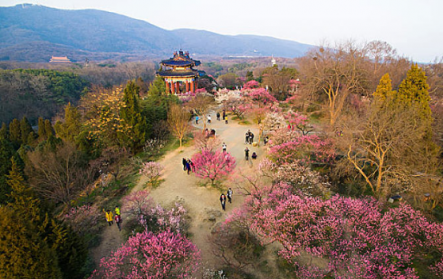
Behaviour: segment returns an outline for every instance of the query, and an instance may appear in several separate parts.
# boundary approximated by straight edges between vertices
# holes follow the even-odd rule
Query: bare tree
[[[345,136],[342,141],[346,148],[345,152],[349,163],[360,173],[373,193],[380,198],[392,192],[410,190],[414,185],[414,179],[420,177],[427,176],[435,172],[437,164],[435,150],[430,142],[425,140],[426,128],[416,115],[418,115],[412,107],[407,109],[399,107],[387,106],[380,108],[374,104],[365,119],[356,120],[345,129]]]
[[[172,134],[173,134],[178,138],[180,143],[180,148],[182,145],[182,141],[185,136],[187,131],[189,130],[189,123],[190,115],[188,111],[187,111],[179,105],[177,104],[172,104],[169,109],[167,120],[168,126]]]
[[[214,100],[214,98],[213,97],[208,95],[209,94],[198,94],[187,103],[187,107],[191,110],[196,114],[201,117],[201,121],[202,120],[204,125],[203,130],[207,129],[206,128],[206,117],[209,109]]]
[[[362,94],[367,94],[367,90],[366,86],[367,76],[364,65],[367,61],[363,51],[351,43],[347,43],[334,47],[326,46],[315,49],[308,53],[300,62],[301,71],[304,75],[304,79],[306,83],[306,90],[309,90],[311,94],[318,95],[318,99],[325,102],[329,116],[330,126],[334,127],[341,115],[347,99],[349,95],[355,93]]]
[[[54,151],[45,150],[41,151],[34,151],[28,153],[29,164],[25,168],[26,173],[30,178],[31,185],[42,197],[55,202],[60,202],[67,204],[81,192],[87,188],[88,184],[92,182],[96,169],[90,166],[83,156],[81,152],[77,151],[74,145],[66,142]]]

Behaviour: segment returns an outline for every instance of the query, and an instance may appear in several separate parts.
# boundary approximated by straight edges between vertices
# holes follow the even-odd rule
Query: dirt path
[[[220,191],[210,186],[201,186],[202,179],[195,177],[192,173],[188,175],[183,171],[182,158],[190,158],[197,151],[192,147],[180,148],[169,153],[158,162],[165,166],[164,176],[164,180],[162,184],[151,192],[151,196],[155,201],[163,206],[168,206],[172,203],[178,200],[182,200],[192,219],[190,223],[189,234],[190,232],[192,242],[200,249],[204,267],[211,268],[215,268],[219,267],[219,260],[213,256],[210,246],[207,239],[210,234],[213,227],[217,222],[223,221],[228,214],[243,203],[243,197],[233,185],[223,184],[225,194],[228,187],[232,187],[234,192],[232,200],[232,204],[227,203],[226,207],[226,211],[223,211],[219,201]],[[215,129],[217,136],[221,141],[227,143],[227,151],[231,153],[236,159],[237,164],[236,171],[242,170],[242,173],[252,172],[260,161],[245,161],[244,156],[245,142],[245,132],[249,129],[256,135],[255,139],[258,139],[258,129],[254,126],[250,126],[240,125],[233,121],[228,124],[216,120],[215,113],[211,113],[213,119],[212,124],[207,124],[207,129]],[[116,226],[105,229],[103,236],[104,240],[101,245],[97,248],[94,257],[96,261],[121,245],[123,240],[116,227]],[[253,151],[257,152],[259,158],[262,158],[263,148],[252,147],[252,145],[248,145],[251,155]],[[142,177],[138,184],[132,191],[137,191],[141,190],[146,182],[146,178]],[[216,218],[215,222],[208,220],[210,216]],[[200,123],[196,127],[202,129],[204,124]]]

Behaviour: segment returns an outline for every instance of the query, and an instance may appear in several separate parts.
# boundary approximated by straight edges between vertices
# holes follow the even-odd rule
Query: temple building
[[[71,62],[66,56],[60,57],[52,56],[49,62],[52,63],[69,63]]]
[[[180,52],[174,52],[174,56],[170,59],[161,61],[162,68],[156,74],[164,79],[166,83],[167,94],[168,93],[176,94],[182,92],[194,92],[197,88],[198,77],[203,76],[206,72],[193,69],[193,67],[199,66],[201,64],[200,61],[191,59],[188,52],[178,51]]]

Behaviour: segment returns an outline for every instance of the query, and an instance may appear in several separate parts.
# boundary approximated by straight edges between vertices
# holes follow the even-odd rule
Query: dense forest
[[[228,278],[361,278],[441,278],[442,270],[443,196],[441,150],[443,143],[443,61],[427,65],[418,65],[398,55],[389,44],[377,41],[361,46],[349,43],[319,47],[296,59],[276,59],[277,64],[271,66],[270,59],[206,61],[202,66],[208,75],[200,78],[198,91],[168,96],[163,80],[155,77],[154,63],[86,63],[47,69],[53,65],[30,64],[26,67],[2,62],[0,73],[0,193],[0,278],[173,278],[200,275],[204,278],[225,278],[219,271],[224,270]],[[159,161],[166,152],[177,151],[177,165],[191,149],[195,175],[204,182],[184,190],[217,195],[231,187],[244,198],[230,214],[211,211],[210,218],[219,220],[206,233],[211,253],[199,251],[188,225],[200,218],[188,208],[199,199],[177,202],[170,208],[156,205],[149,196],[166,184]],[[204,130],[212,125],[207,118],[211,111],[226,113],[219,125],[232,131],[255,129],[257,133],[253,147],[261,157],[256,165],[238,161],[233,154],[220,151],[221,141]],[[103,211],[121,203],[125,216],[121,242],[100,261],[94,258],[93,251],[105,241],[101,236],[108,230]],[[209,257],[220,264],[208,273],[204,263]],[[145,189],[134,191],[142,177],[146,178]]]

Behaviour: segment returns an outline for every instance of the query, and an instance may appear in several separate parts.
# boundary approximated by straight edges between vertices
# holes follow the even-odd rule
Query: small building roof
[[[188,52],[178,51],[180,52],[174,52],[174,56],[171,58],[166,60],[162,60],[161,63],[163,65],[172,67],[177,66],[190,67],[194,66],[198,66],[202,63],[200,61],[191,59]]]

